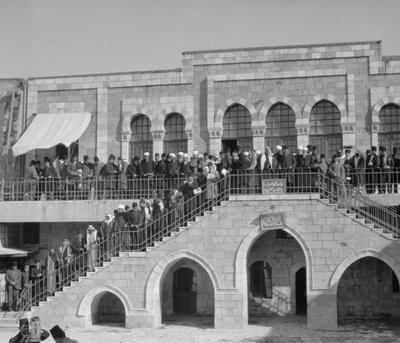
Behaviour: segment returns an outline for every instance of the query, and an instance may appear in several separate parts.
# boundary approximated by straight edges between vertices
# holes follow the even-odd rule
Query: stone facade
[[[188,152],[194,149],[214,153],[221,150],[221,140],[224,131],[223,118],[226,111],[232,105],[242,105],[251,117],[251,133],[249,137],[256,149],[263,149],[267,130],[265,119],[270,109],[278,103],[287,105],[295,114],[295,130],[297,134],[297,146],[320,142],[310,140],[310,114],[314,106],[321,101],[328,101],[340,112],[340,121],[336,124],[340,139],[339,145],[358,147],[361,151],[379,143],[379,132],[386,129],[380,126],[379,112],[385,104],[400,105],[400,59],[382,57],[381,41],[239,49],[183,52],[181,69],[96,75],[86,75],[28,79],[29,87],[27,110],[28,122],[34,113],[86,110],[92,113],[92,121],[87,131],[80,140],[79,156],[96,154],[104,161],[110,152],[128,158],[134,137],[131,128],[131,121],[139,115],[145,115],[151,122],[150,134],[153,143],[152,152],[164,152],[165,120],[172,112],[184,116]]]
[[[247,325],[249,313],[249,263],[267,239],[274,227],[264,228],[260,225],[260,216],[269,213],[284,214],[284,230],[294,237],[296,244],[292,243],[292,258],[287,258],[286,263],[290,268],[288,274],[292,276],[299,267],[306,266],[307,321],[309,329],[337,329],[337,290],[343,275],[353,263],[365,257],[375,257],[385,263],[400,277],[400,258],[398,241],[386,237],[354,218],[321,201],[318,195],[291,195],[235,196],[185,228],[177,234],[145,252],[127,254],[113,259],[111,263],[79,281],[33,311],[32,315],[39,315],[46,325],[62,322],[67,326],[87,326],[92,324],[92,306],[104,292],[110,292],[119,297],[124,306],[126,317],[125,327],[159,327],[162,321],[162,310],[170,306],[162,294],[168,286],[168,274],[182,263],[192,263],[192,269],[198,264],[211,281],[214,294],[214,323],[216,328],[228,328],[243,327]],[[282,274],[277,280],[282,280],[285,292],[293,295],[293,283]],[[279,260],[279,251],[267,251],[268,256]],[[272,268],[275,275],[280,270]]]

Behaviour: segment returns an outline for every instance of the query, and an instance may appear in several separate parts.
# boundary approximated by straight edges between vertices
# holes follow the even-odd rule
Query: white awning
[[[91,113],[87,112],[77,112],[75,113],[55,113],[37,114],[32,122],[20,138],[14,145],[12,149],[15,156],[23,154],[34,149],[47,149],[57,145],[58,144],[63,144],[68,147],[72,143],[80,138],[89,125],[91,117]]]
[[[28,254],[28,252],[26,251],[10,248],[3,247],[0,239],[0,256],[11,256],[9,257],[18,256],[22,256],[20,257],[27,256]]]

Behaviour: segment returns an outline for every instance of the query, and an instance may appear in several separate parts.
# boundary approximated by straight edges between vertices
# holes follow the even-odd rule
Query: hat
[[[29,321],[28,318],[22,318],[21,320],[20,318],[19,325],[21,327],[25,325],[29,325]]]
[[[88,155],[84,155],[83,159],[86,160],[90,159],[89,158],[89,156]]]
[[[187,158],[188,156],[188,154],[186,152],[183,156]]]
[[[149,152],[144,152],[144,156],[149,156],[150,155]]]
[[[99,161],[99,158],[96,156],[94,156],[94,161],[97,162]]]
[[[88,230],[94,230],[94,227],[91,225],[89,225],[87,229]]]
[[[64,331],[57,325],[54,326],[54,327],[50,329],[50,332],[53,338],[54,339],[61,338],[65,338],[66,336]]]
[[[173,153],[170,153],[169,156],[174,158],[177,156]]]
[[[356,149],[355,154],[361,154],[359,150],[357,150]]]
[[[133,160],[135,161],[140,160],[139,156],[135,156]]]
[[[261,151],[259,150],[258,149],[255,153],[258,155],[261,155]]]
[[[371,151],[377,151],[377,147],[376,146],[372,146],[371,149]]]
[[[111,154],[109,156],[109,160],[112,160],[110,159],[115,160],[115,155]]]
[[[325,154],[321,153],[320,156],[320,158],[325,158]]]
[[[118,207],[118,209],[123,209],[124,211],[125,207],[123,204],[119,204]]]
[[[178,156],[183,156],[185,154],[182,152],[178,152]]]
[[[288,146],[286,145],[282,145],[282,149],[288,149]]]
[[[282,151],[282,146],[278,145],[276,146],[276,150],[280,151],[281,149]]]
[[[45,157],[44,158],[44,162],[50,162],[50,160],[47,156]]]
[[[246,156],[249,156],[249,152],[247,151],[246,151],[242,153]]]

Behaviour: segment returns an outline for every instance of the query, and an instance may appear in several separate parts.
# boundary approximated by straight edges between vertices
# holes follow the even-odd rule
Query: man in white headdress
[[[87,244],[87,263],[88,271],[94,271],[94,270],[97,265],[97,252],[98,248],[97,237],[97,230],[91,225],[89,225],[87,229],[87,234],[86,238]]]
[[[106,212],[108,213],[105,213],[105,218],[101,224],[100,228],[101,238],[102,242],[101,247],[100,257],[102,262],[103,259],[108,260],[111,258],[110,251],[111,251],[113,247],[111,238],[112,234],[113,226],[113,222],[114,218],[110,212]]]

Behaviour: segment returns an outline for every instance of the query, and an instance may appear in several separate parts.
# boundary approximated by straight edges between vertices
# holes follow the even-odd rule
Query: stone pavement
[[[115,326],[94,326],[89,329],[83,329],[67,328],[68,337],[75,339],[80,343],[158,343],[227,343],[296,343],[300,342],[311,343],[366,343],[370,342],[379,343],[389,343],[400,342],[400,328],[398,320],[374,321],[363,321],[349,322],[340,326],[339,331],[316,331],[306,330],[306,317],[287,317],[281,318],[261,317],[253,320],[247,329],[241,330],[215,330],[211,328],[212,319],[202,317],[183,320],[179,318],[167,322],[161,329],[134,329],[130,330]],[[0,343],[6,343],[14,333],[10,332],[0,332]],[[51,337],[46,342],[53,342]]]

